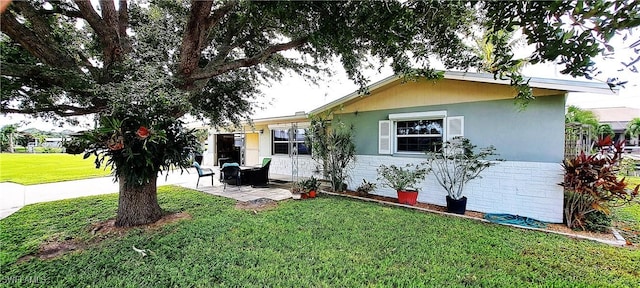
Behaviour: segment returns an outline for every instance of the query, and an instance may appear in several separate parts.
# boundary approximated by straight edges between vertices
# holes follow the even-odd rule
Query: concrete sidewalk
[[[119,191],[118,183],[111,177],[106,177],[26,186],[8,182],[0,183],[0,220],[14,213],[24,206],[30,204],[97,195],[115,193]],[[284,188],[277,185],[267,188],[253,188],[249,186],[230,186],[225,189],[218,179],[219,175],[215,167],[214,185],[211,185],[211,179],[207,177],[202,178],[198,187],[196,185],[198,179],[196,169],[190,168],[181,173],[179,170],[160,175],[157,181],[157,186],[174,185],[197,190],[210,194],[235,199],[239,201],[249,201],[261,198],[267,198],[278,201],[293,197],[288,188]],[[288,178],[291,176],[281,175],[270,175],[275,178]]]
[[[0,183],[0,219],[6,218],[24,206],[29,204],[96,195],[115,193],[119,191],[118,183],[114,181],[114,176],[52,183],[26,186],[18,184],[5,182]],[[195,189],[197,178],[197,172],[193,169],[187,169],[181,174],[179,170],[167,173],[169,177],[165,178],[167,174],[159,175],[157,182],[157,186],[170,185],[178,185],[184,187]],[[202,178],[200,186],[207,185],[207,179]]]

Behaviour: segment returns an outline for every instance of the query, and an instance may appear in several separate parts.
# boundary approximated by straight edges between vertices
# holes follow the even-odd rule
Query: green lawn
[[[627,176],[626,179],[629,185],[627,186],[629,187],[637,185],[640,185],[640,177],[634,176]]]
[[[59,154],[32,154],[2,153],[0,156],[0,182],[12,182],[25,185],[29,185],[82,179],[106,176],[110,174],[110,170],[99,169],[95,169],[94,156],[84,160],[81,155]]]
[[[624,237],[635,244],[640,245],[640,199],[636,199],[633,203],[613,209],[613,226],[617,228]],[[627,177],[628,185],[629,188],[634,187],[640,183],[640,177]]]
[[[305,201],[283,201],[276,209],[259,212],[235,210],[234,201],[182,188],[167,186],[159,188],[159,200],[163,208],[171,212],[186,211],[194,217],[150,231],[132,229],[125,236],[103,239],[88,232],[89,224],[114,217],[117,200],[116,194],[30,205],[0,222],[0,275],[6,279],[37,279],[40,285],[51,287],[124,287],[206,287],[215,286],[270,287],[274,286],[317,287],[385,286],[390,287],[459,287],[466,286],[503,287],[539,286],[552,287],[584,287],[595,286],[637,287],[640,276],[640,250],[613,247],[593,242],[462,219],[328,196]],[[89,247],[53,260],[33,260],[17,263],[18,258],[36,251],[39,243],[66,239],[76,239]],[[154,251],[143,259],[131,246]]]

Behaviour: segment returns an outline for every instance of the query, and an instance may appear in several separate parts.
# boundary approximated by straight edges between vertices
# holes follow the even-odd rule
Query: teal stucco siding
[[[403,108],[399,109],[380,110],[336,115],[336,118],[354,125],[354,136],[356,144],[356,152],[360,155],[378,155],[378,120],[387,120],[389,114],[394,113],[421,112],[446,110],[448,116],[464,116],[464,136],[480,147],[491,145],[495,146],[502,159],[513,161],[560,163],[563,159],[564,139],[564,131],[565,95],[538,97],[529,104],[526,109],[520,111],[513,100],[501,100]]]

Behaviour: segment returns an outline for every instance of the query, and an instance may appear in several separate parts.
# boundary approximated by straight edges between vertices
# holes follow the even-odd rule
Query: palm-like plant
[[[567,109],[565,117],[565,123],[576,123],[587,124],[590,128],[591,132],[598,134],[600,126],[598,117],[593,112],[588,110],[584,110],[576,106],[571,105]],[[594,138],[597,138],[597,135],[594,135]]]
[[[640,117],[635,117],[637,118],[634,118],[628,123],[626,131],[627,134],[632,137],[638,137],[636,136],[640,135]]]

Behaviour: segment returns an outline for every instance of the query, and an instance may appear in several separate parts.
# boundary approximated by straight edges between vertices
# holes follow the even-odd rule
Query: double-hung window
[[[379,154],[420,154],[426,151],[435,151],[439,150],[444,142],[458,136],[463,136],[463,116],[447,117],[447,111],[429,111],[425,112],[420,112],[389,114],[389,120],[385,120],[379,121],[379,142],[378,146],[379,150]]]
[[[272,155],[281,154],[285,154],[289,155],[297,151],[297,154],[302,155],[308,155],[312,153],[305,143],[305,136],[307,132],[307,129],[297,128],[298,129],[284,128],[275,128],[271,129],[272,137]]]

